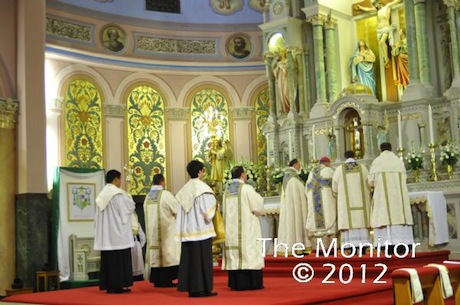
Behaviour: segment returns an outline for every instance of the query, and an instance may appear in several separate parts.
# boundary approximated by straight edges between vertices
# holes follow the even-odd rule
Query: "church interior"
[[[460,259],[460,169],[457,162],[460,133],[460,0],[192,0],[137,1],[123,0],[1,0],[0,4],[1,36],[0,54],[0,191],[0,297],[18,277],[34,288],[36,272],[49,264],[54,270],[60,255],[56,241],[61,225],[55,216],[56,178],[60,169],[67,170],[68,175],[118,169],[124,176],[124,187],[141,205],[156,173],[164,173],[169,191],[176,193],[188,179],[186,164],[193,159],[203,160],[209,172],[209,183],[219,192],[226,183],[229,165],[242,164],[249,169],[251,182],[266,199],[267,215],[261,223],[266,237],[274,237],[279,206],[277,173],[294,158],[299,158],[306,173],[323,156],[329,156],[334,167],[344,161],[343,152],[353,149],[359,162],[368,166],[379,154],[379,143],[390,142],[394,151],[406,165],[414,222],[414,235],[425,251],[450,250],[450,259]],[[90,236],[94,225],[87,215],[68,214],[66,224],[79,226],[85,238]],[[214,151],[217,156],[225,156],[224,167],[218,173],[209,155]]]

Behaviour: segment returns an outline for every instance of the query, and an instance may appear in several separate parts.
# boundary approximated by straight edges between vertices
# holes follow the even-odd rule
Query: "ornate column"
[[[305,102],[307,99],[307,90],[306,75],[305,70],[306,70],[304,58],[304,51],[299,48],[293,48],[292,51],[293,60],[297,65],[297,72],[296,74],[298,78],[297,84],[299,97],[298,96],[299,104],[298,115],[302,116],[306,113]]]
[[[339,94],[337,71],[338,71],[337,64],[337,54],[336,41],[335,28],[337,24],[337,20],[328,17],[324,24],[325,30],[326,54],[326,66],[328,67],[326,75],[326,82],[329,94],[328,99],[330,103],[336,100]]]
[[[373,156],[373,144],[372,127],[373,127],[371,122],[362,122],[363,135],[364,143],[364,154],[362,155],[362,159],[371,159]]]
[[[316,82],[317,103],[320,102],[327,102],[326,91],[325,71],[324,52],[323,25],[325,20],[325,17],[321,15],[317,15],[307,19],[307,22],[310,22],[313,26],[314,55],[315,68]]]
[[[296,53],[292,48],[287,48],[288,71],[289,89],[289,113],[292,117],[292,115],[297,115],[298,111],[298,109],[296,109],[296,103],[295,103],[297,96],[297,91],[298,75],[296,75],[296,66],[297,64],[295,59]]]
[[[409,84],[403,93],[402,97],[402,101],[418,100],[419,99],[426,98],[426,90],[420,82],[419,60],[419,56],[417,50],[417,40],[418,40],[415,23],[414,0],[404,0],[404,5],[406,25],[406,33],[407,45],[409,60],[409,75],[410,77]]]
[[[0,184],[0,223],[2,224],[0,230],[0,253],[2,253],[2,258],[0,262],[0,294],[4,295],[4,289],[10,289],[12,282],[16,275],[15,242],[15,208],[16,174],[17,170],[16,165],[16,124],[19,105],[18,101],[11,99],[0,99],[0,173],[2,178]]]
[[[273,57],[274,56],[272,52],[267,51],[264,55],[264,62],[266,66],[266,72],[268,81],[269,93],[269,101],[270,105],[269,108],[270,114],[268,119],[272,122],[274,122],[276,117],[276,102],[275,81],[275,77],[274,77],[272,65]]]
[[[421,82],[423,85],[431,87],[432,86],[431,79],[431,64],[429,59],[428,40],[426,20],[426,0],[414,0],[415,16],[415,20],[417,40],[417,48],[419,56],[418,61],[419,61],[420,77]]]
[[[460,56],[458,40],[458,35],[456,21],[456,11],[460,9],[460,4],[458,0],[443,0],[447,7],[448,19],[450,31],[451,47],[451,55],[453,70],[453,79],[451,87],[455,87],[460,88]],[[450,96],[449,91],[447,96]]]
[[[343,127],[336,124],[334,124],[334,128],[335,130],[334,132],[336,136],[335,140],[336,142],[336,151],[337,157],[335,161],[337,162],[341,162],[343,159],[344,152],[341,146],[341,143],[343,143]]]

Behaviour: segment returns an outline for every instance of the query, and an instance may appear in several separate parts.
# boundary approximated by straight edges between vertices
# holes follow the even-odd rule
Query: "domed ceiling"
[[[54,5],[65,4],[79,7],[83,9],[113,15],[119,17],[142,19],[165,22],[195,24],[260,24],[263,22],[262,9],[265,0],[179,0],[180,4],[180,13],[165,13],[146,10],[146,2],[151,0],[51,0],[47,0],[48,4]]]

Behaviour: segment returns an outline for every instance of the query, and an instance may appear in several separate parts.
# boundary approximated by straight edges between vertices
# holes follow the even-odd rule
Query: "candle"
[[[267,161],[267,165],[270,166],[270,141],[269,134],[267,134],[266,141],[266,151],[267,157],[266,155]]]
[[[398,148],[402,148],[402,131],[401,116],[401,112],[398,110],[397,122],[398,126]]]
[[[428,118],[429,124],[430,140],[430,144],[434,144],[434,135],[433,126],[433,122],[432,109],[430,104],[428,107]]]
[[[312,156],[313,160],[316,160],[316,151],[315,134],[315,125],[313,125],[312,128]]]
[[[289,131],[288,140],[289,156],[289,160],[292,160],[292,146],[291,135],[292,131],[291,130]]]

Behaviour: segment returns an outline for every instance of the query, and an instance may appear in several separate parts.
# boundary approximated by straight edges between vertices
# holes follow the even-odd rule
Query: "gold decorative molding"
[[[444,4],[448,7],[452,7],[456,10],[459,10],[460,8],[460,0],[443,0]]]
[[[79,24],[61,20],[49,17],[46,17],[46,33],[62,37],[83,41],[90,42],[91,40],[91,27],[84,25]]]
[[[0,98],[0,128],[5,129],[11,129],[15,128],[15,124],[17,121],[17,117],[19,106],[19,101],[8,98],[6,99]]]
[[[190,54],[216,54],[216,40],[182,39],[175,39],[159,37],[151,37],[143,35],[137,35],[136,39],[137,41],[137,51],[160,53],[167,53]]]
[[[126,105],[116,104],[104,104],[103,106],[105,110],[105,115],[111,117],[124,117],[126,112]]]
[[[174,108],[170,107],[169,108],[165,108],[165,112],[167,116],[168,119],[173,120],[187,120],[189,117],[190,113],[190,109],[185,107],[178,108]]]
[[[324,26],[325,22],[327,21],[327,17],[323,15],[319,14],[314,16],[313,16],[306,19],[306,21],[310,23],[314,26]]]

